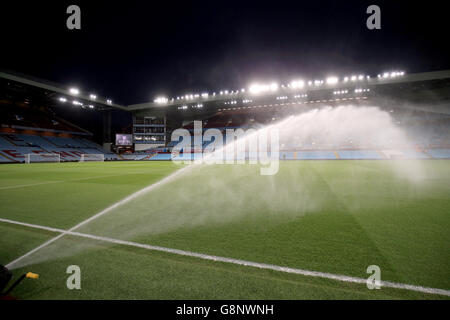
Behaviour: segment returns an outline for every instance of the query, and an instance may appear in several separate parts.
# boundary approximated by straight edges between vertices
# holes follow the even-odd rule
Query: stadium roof
[[[104,109],[115,108],[124,110],[128,110],[126,107],[112,102],[110,99],[97,97],[97,96],[93,94],[82,93],[78,89],[74,88],[66,88],[58,84],[52,83],[48,81],[31,77],[31,76],[14,73],[10,71],[0,71],[0,79],[3,79],[19,83],[36,88],[40,88],[53,93],[58,94],[58,99],[64,102],[73,97],[73,104],[84,104],[80,101],[83,101],[89,105],[95,105]]]
[[[96,105],[98,109],[105,110],[113,108],[128,111],[148,110],[155,114],[159,114],[189,107],[203,109],[203,104],[213,106],[217,108],[230,103],[252,102],[252,99],[275,98],[288,98],[282,95],[298,95],[311,93],[317,91],[326,90],[339,93],[343,89],[373,88],[394,84],[411,84],[444,80],[450,80],[450,70],[437,71],[411,74],[397,71],[381,73],[375,76],[360,75],[350,75],[341,77],[331,76],[324,80],[297,80],[286,84],[266,83],[252,85],[248,88],[230,91],[224,90],[213,93],[190,94],[169,99],[161,97],[152,102],[125,106],[114,103],[109,99],[97,97],[91,94],[81,92],[75,88],[70,88],[44,80],[8,71],[0,71],[0,79],[16,82],[30,87],[39,88],[52,93],[52,98],[64,103],[71,99],[74,104]]]
[[[162,97],[157,98],[152,102],[130,105],[126,107],[127,110],[132,111],[147,109],[155,110],[163,108],[172,108],[177,107],[202,105],[204,103],[224,102],[236,99],[252,99],[252,97],[266,97],[288,94],[305,93],[322,90],[338,90],[348,88],[359,88],[365,86],[375,87],[393,84],[406,84],[420,82],[439,80],[450,79],[450,70],[437,71],[411,74],[406,74],[403,72],[385,72],[373,77],[365,75],[352,75],[339,78],[334,76],[323,80],[300,80],[285,84],[268,83],[259,85],[260,90],[252,90],[252,86],[246,89],[230,91],[225,90],[210,94],[206,93],[198,94],[189,94],[175,98],[170,99]]]

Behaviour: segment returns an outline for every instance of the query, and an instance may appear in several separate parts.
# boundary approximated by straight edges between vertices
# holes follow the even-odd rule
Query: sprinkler
[[[4,291],[8,283],[12,278],[12,274],[7,268],[2,265],[0,265],[0,297],[8,295],[16,286],[26,278],[34,279],[38,279],[39,275],[31,272],[26,273],[21,276],[5,291]]]

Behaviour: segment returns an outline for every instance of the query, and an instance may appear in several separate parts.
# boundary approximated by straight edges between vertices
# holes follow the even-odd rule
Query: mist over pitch
[[[106,214],[84,225],[76,231],[128,240],[135,240],[143,236],[162,234],[179,229],[200,227],[204,225],[233,223],[245,218],[255,219],[271,217],[302,216],[323,209],[327,206],[320,195],[314,193],[307,182],[313,173],[289,167],[273,176],[263,176],[258,172],[261,165],[239,164],[211,165],[195,163],[185,166],[171,179],[155,188],[150,188],[148,192],[141,190],[138,195],[123,203]],[[252,134],[246,135],[237,143],[246,143],[254,135],[266,131],[278,130],[280,151],[311,145],[321,148],[347,143],[369,148],[407,148],[413,146],[403,131],[394,124],[389,113],[376,107],[346,106],[319,108],[285,118],[257,129]],[[85,241],[70,245],[62,240],[58,241],[14,265],[15,268],[65,256],[70,256],[92,247],[92,243]],[[420,164],[415,162],[409,164],[392,162],[391,169],[393,174],[412,183],[420,181],[421,171]],[[232,144],[228,143],[223,149],[230,148]],[[331,186],[337,181],[327,181]],[[223,152],[222,148],[213,152]],[[357,205],[364,206],[364,202]]]

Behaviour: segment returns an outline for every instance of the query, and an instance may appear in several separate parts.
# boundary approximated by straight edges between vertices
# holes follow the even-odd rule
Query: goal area
[[[103,162],[104,160],[104,154],[82,154],[80,157],[80,161],[78,162],[83,162],[94,161]]]
[[[24,163],[28,164],[33,163],[44,163],[49,162],[47,163],[54,162],[58,162],[58,164],[61,160],[60,154],[54,154],[48,153],[50,154],[44,154],[33,153],[29,154],[25,154],[25,159]]]

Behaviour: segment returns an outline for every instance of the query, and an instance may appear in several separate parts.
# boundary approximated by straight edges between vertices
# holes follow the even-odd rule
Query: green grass
[[[205,166],[187,170],[182,176],[113,210],[76,231],[150,244],[258,262],[365,278],[367,265],[380,265],[382,280],[450,290],[450,161],[437,161],[299,161],[281,162],[278,174],[274,176],[259,176],[259,167],[251,165],[227,165]],[[25,282],[13,292],[22,299],[344,299],[439,299],[444,297],[396,289],[367,290],[367,286],[264,270],[103,243],[69,236],[65,236],[48,247],[33,254],[14,273],[31,270],[42,274],[39,280]],[[181,167],[169,162],[115,162],[111,163],[0,165],[0,218],[66,229],[73,226],[123,198],[159,180]],[[0,223],[0,263],[6,264],[54,236],[51,232]],[[65,269],[72,264],[80,265],[82,272],[82,290],[67,290]]]

